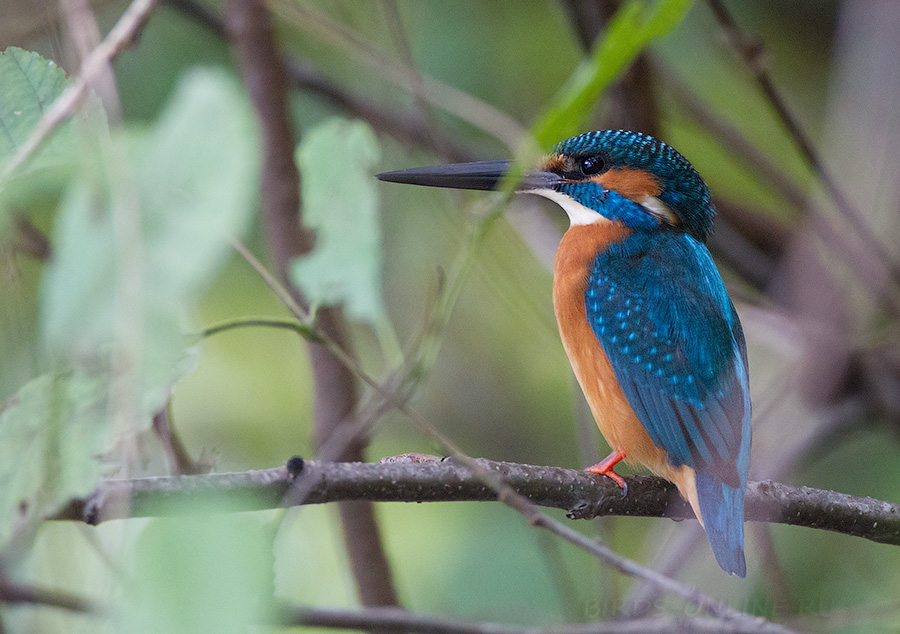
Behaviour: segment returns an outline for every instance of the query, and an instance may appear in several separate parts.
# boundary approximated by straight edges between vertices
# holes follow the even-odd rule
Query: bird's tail
[[[730,488],[715,476],[705,471],[697,471],[696,476],[696,491],[706,533],[716,559],[722,569],[729,573],[743,577],[747,574],[743,548],[744,536],[744,488]]]

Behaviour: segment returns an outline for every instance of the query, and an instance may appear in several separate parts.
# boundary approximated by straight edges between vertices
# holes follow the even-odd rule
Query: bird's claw
[[[628,485],[624,478],[615,472],[611,469],[605,472],[600,474],[610,478],[619,486],[623,493],[623,497],[627,496],[628,490]]]
[[[585,469],[585,471],[608,477],[614,481],[623,491],[623,496],[627,495],[628,487],[626,482],[623,477],[618,474],[614,471],[614,466],[623,459],[625,458],[625,453],[616,448],[609,456],[597,463]]]

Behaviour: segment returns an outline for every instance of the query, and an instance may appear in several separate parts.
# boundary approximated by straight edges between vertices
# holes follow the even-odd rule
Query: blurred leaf
[[[258,143],[254,116],[240,84],[222,71],[192,71],[182,81],[136,161],[136,171],[143,209],[147,294],[155,302],[164,302],[173,310],[180,310],[207,285],[233,250],[229,240],[244,233],[253,214],[259,171]]]
[[[189,347],[196,339],[185,334],[185,315],[231,252],[229,238],[242,233],[252,212],[258,161],[252,115],[238,84],[220,72],[202,71],[187,75],[154,129],[134,142],[134,177],[140,205],[141,241],[128,256],[139,259],[141,288],[123,289],[120,282],[115,214],[129,214],[129,210],[114,210],[115,198],[84,176],[70,187],[61,208],[55,232],[54,256],[44,274],[41,301],[41,332],[47,348],[63,363],[106,367],[113,342],[124,343],[116,333],[117,321],[131,319],[138,341],[131,342],[140,363],[138,370],[141,424],[148,427],[151,415],[166,402],[172,385],[194,364]],[[121,313],[125,290],[140,304],[130,316]]]
[[[109,366],[113,344],[121,344],[122,291],[118,259],[116,215],[129,212],[113,208],[123,198],[107,191],[97,174],[107,172],[112,180],[127,173],[130,166],[101,165],[99,158],[86,164],[63,198],[55,229],[54,255],[44,272],[40,302],[43,341],[63,371],[42,376],[26,385],[0,414],[0,513],[0,541],[7,539],[14,524],[22,519],[38,519],[55,510],[66,499],[89,492],[103,474],[97,456],[112,447],[116,415],[109,407],[109,391],[117,378]],[[127,256],[137,258],[142,273],[140,286],[133,295],[140,304],[131,315],[138,339],[136,353],[140,403],[135,404],[141,424],[149,426],[151,415],[166,403],[172,386],[194,363],[190,349],[197,337],[184,335],[184,316],[231,252],[229,238],[242,232],[251,214],[257,171],[256,140],[252,115],[238,85],[222,73],[200,72],[187,76],[154,129],[134,140],[134,184],[140,204],[141,241]],[[124,187],[117,181],[108,187]]]
[[[223,74],[206,71],[187,75],[156,127],[137,144],[134,176],[140,203],[142,244],[132,254],[141,261],[145,346],[151,355],[167,347],[183,351],[184,343],[177,338],[178,323],[204,286],[209,283],[231,251],[229,239],[243,232],[252,211],[258,163],[252,115],[238,86]],[[72,186],[63,203],[54,241],[54,257],[44,276],[42,303],[42,334],[50,349],[68,359],[93,354],[103,345],[113,340],[114,316],[118,298],[114,216],[108,196],[83,179]]]
[[[381,236],[377,204],[377,191],[371,170],[381,154],[376,137],[368,125],[362,122],[333,119],[310,131],[298,148],[297,159],[301,174],[304,225],[315,231],[316,245],[311,254],[295,259],[291,271],[292,281],[300,288],[311,304],[335,305],[342,304],[351,319],[378,326],[387,322],[381,292]]]
[[[264,526],[258,515],[233,514],[212,516],[153,520],[143,531],[135,547],[134,565],[121,616],[124,621],[119,629],[131,632],[165,632],[169,634],[207,632],[245,634],[248,627],[265,621],[264,608],[270,604],[273,593],[273,532]]]
[[[613,82],[651,41],[668,33],[681,21],[693,3],[693,0],[659,0],[655,2],[632,0],[620,7],[611,20],[605,34],[597,39],[590,59],[580,65],[558,93],[548,111],[534,126],[534,135],[541,147],[546,147],[582,131],[584,123],[605,88]]]
[[[70,498],[85,495],[93,489],[101,474],[101,464],[95,457],[108,448],[110,437],[106,399],[106,378],[79,373],[42,375],[22,387],[0,412],[0,544],[10,537],[14,527],[25,521],[37,521],[54,512]]]
[[[90,355],[103,341],[112,339],[115,260],[114,237],[109,205],[105,195],[98,192],[83,179],[71,185],[62,202],[53,239],[54,256],[45,271],[42,289],[41,314],[43,337],[53,350],[65,353],[81,350]]]

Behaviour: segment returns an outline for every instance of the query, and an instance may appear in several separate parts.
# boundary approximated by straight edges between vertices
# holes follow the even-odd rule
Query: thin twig
[[[763,55],[762,46],[742,30],[722,0],[707,0],[707,4],[743,62],[753,75],[759,87],[801,154],[813,170],[829,194],[838,210],[871,252],[881,261],[896,286],[900,284],[900,267],[895,257],[890,254],[860,211],[851,204],[826,166],[795,116],[791,112],[762,61]]]
[[[376,70],[391,82],[410,92],[415,90],[411,78],[416,72],[395,58],[391,57],[344,25],[307,5],[276,0],[271,0],[270,5],[281,17],[305,32],[312,33],[337,46],[361,63]],[[527,129],[520,123],[502,111],[463,91],[425,75],[421,75],[424,97],[431,103],[490,134],[505,144],[514,152],[519,151],[522,145],[530,140]]]
[[[168,403],[154,415],[152,423],[153,429],[160,441],[168,461],[170,472],[179,475],[205,474],[212,470],[213,464],[202,459],[198,460],[193,459],[179,436],[172,425],[170,417],[170,404]]]
[[[703,613],[724,619],[728,619],[747,627],[748,624],[760,628],[756,631],[787,634],[789,629],[737,610],[723,602],[649,568],[643,566],[616,553],[610,548],[541,513],[532,518],[533,525],[542,527],[561,537],[603,560],[623,574],[648,582],[673,595],[678,596],[700,609]]]
[[[19,148],[0,173],[0,181],[6,180],[36,152],[56,128],[71,115],[87,92],[88,86],[102,74],[111,60],[131,43],[148,19],[157,0],[134,0],[102,42],[83,62],[78,75],[46,111],[27,140]]]
[[[201,332],[201,337],[207,337],[236,329],[252,327],[257,327],[290,330],[310,342],[318,344],[319,340],[314,328],[306,324],[293,320],[285,320],[265,318],[248,318],[246,319],[238,319],[225,321],[206,328]]]
[[[89,0],[60,0],[61,21],[65,26],[68,53],[79,66],[101,42],[101,32],[95,15]],[[112,128],[122,124],[122,108],[111,64],[107,63],[94,80],[88,82],[88,88],[100,96]]]

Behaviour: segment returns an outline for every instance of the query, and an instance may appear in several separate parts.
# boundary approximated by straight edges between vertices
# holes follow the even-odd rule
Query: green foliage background
[[[106,406],[116,376],[111,351],[121,281],[114,254],[116,207],[132,194],[142,208],[142,292],[135,297],[143,329],[132,335],[145,366],[131,393],[139,432],[170,394],[173,421],[192,454],[210,453],[218,471],[272,467],[295,454],[311,456],[312,381],[303,341],[284,329],[243,329],[199,340],[201,327],[244,316],[287,317],[285,308],[229,245],[231,235],[264,253],[257,209],[258,134],[225,43],[165,3],[156,10],[138,45],[114,62],[125,126],[107,139],[106,120],[94,105],[62,131],[34,164],[0,189],[0,299],[0,471],[1,539],[23,530],[14,510],[23,495],[35,502],[25,515],[27,539],[5,543],[2,573],[20,581],[82,594],[117,607],[110,621],[34,608],[2,608],[8,631],[242,631],[259,616],[257,598],[268,593],[307,605],[353,606],[356,599],[334,508],[308,508],[185,520],[127,521],[91,528],[39,521],[68,497],[89,491],[100,476],[166,472],[158,443],[151,435],[123,431],[125,413]],[[800,187],[813,184],[807,167],[725,42],[703,2],[628,3],[593,56],[583,56],[562,8],[552,1],[397,2],[413,57],[421,72],[469,93],[535,130],[542,147],[573,132],[602,125],[607,108],[603,90],[644,44],[721,117],[739,129]],[[365,367],[376,375],[388,369],[421,326],[443,270],[452,270],[481,221],[485,195],[377,185],[367,174],[437,161],[353,121],[319,97],[295,91],[290,104],[299,136],[305,205],[346,181],[344,211],[319,208],[320,251],[292,269],[300,286],[326,303],[341,298],[355,324],[352,340]],[[548,258],[515,228],[536,215],[514,201],[473,252],[434,365],[414,399],[416,408],[471,455],[529,463],[582,467],[606,451],[585,410],[555,330]],[[380,505],[377,510],[404,606],[430,613],[540,625],[600,618],[619,610],[632,583],[570,548],[535,533],[517,514],[498,505],[457,503],[438,505]],[[808,529],[771,526],[772,560],[756,529],[749,530],[747,581],[723,577],[704,546],[680,577],[742,609],[768,616],[800,616],[846,608],[871,613],[836,629],[848,633],[897,622],[900,552],[895,548]],[[838,2],[729,2],[739,19],[769,46],[773,76],[816,141],[825,137],[832,43]],[[849,433],[810,453],[785,476],[791,482],[898,501],[897,438],[882,421],[866,419]],[[751,207],[792,226],[800,213],[667,99],[665,89],[659,96],[663,137],[691,159],[718,197]],[[760,456],[809,419],[798,396],[778,389],[790,356],[750,317],[751,366],[756,410],[779,421],[755,432],[755,450]],[[312,61],[333,79],[366,99],[403,111],[414,100],[346,50],[293,23],[284,10],[278,32],[288,54]],[[579,525],[631,558],[649,564],[689,527],[666,521],[621,518]],[[302,3],[342,23],[393,56],[396,49],[381,3],[323,0]],[[369,459],[411,451],[441,454],[442,449],[416,433],[402,416],[391,411],[377,424]],[[515,151],[472,125],[435,109],[435,124],[484,157],[508,157]],[[48,264],[14,253],[14,214],[22,214],[52,238],[54,257]],[[17,43],[62,62],[56,39],[38,34]],[[57,403],[69,392],[88,393],[86,411],[68,412]],[[127,472],[110,471],[116,462],[99,459],[108,450],[130,455]],[[547,235],[563,231],[565,216],[549,208]],[[100,9],[101,24],[109,27],[123,6],[115,2]],[[0,99],[14,99],[4,65],[0,65]],[[753,301],[735,271],[723,271],[732,288]],[[62,88],[58,69],[47,75],[51,92]],[[1,160],[25,137],[17,133]]]

